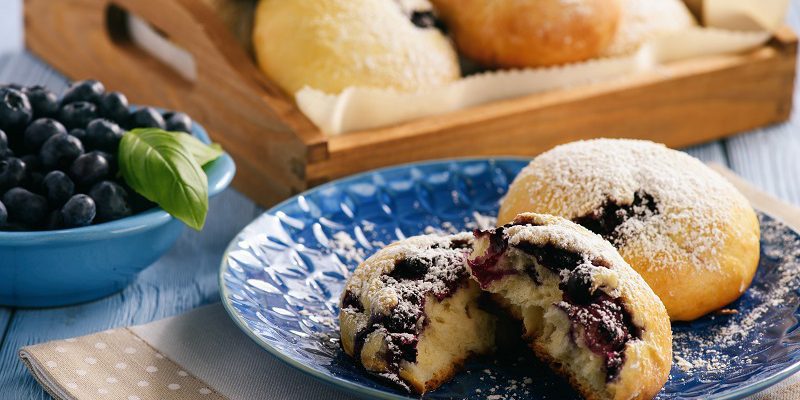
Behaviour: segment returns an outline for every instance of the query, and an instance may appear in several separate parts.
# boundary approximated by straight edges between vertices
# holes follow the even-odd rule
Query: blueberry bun
[[[511,223],[495,229],[475,232],[474,250],[469,258],[468,270],[484,290],[492,293],[494,299],[514,317],[523,323],[524,337],[537,356],[566,378],[586,399],[649,399],[656,395],[668,378],[672,356],[670,321],[663,304],[642,278],[628,265],[611,245],[601,237],[574,223],[559,217],[528,213],[517,216]]]
[[[341,343],[345,352],[367,370],[417,393],[433,390],[452,377],[470,355],[492,352],[494,345],[494,317],[478,307],[477,301],[481,293],[477,283],[471,279],[466,269],[466,260],[471,248],[472,235],[467,234],[446,237],[418,236],[399,241],[379,251],[359,265],[347,281],[340,303],[340,323]]]
[[[612,139],[596,139],[561,145],[538,156],[517,175],[501,205],[498,218],[500,224],[511,221],[518,213],[529,212],[557,215],[569,219],[604,237],[614,245],[625,260],[641,275],[663,302],[672,320],[692,320],[725,306],[735,300],[749,287],[757,268],[760,252],[760,236],[758,219],[748,201],[727,181],[700,161],[686,154],[649,141]]]

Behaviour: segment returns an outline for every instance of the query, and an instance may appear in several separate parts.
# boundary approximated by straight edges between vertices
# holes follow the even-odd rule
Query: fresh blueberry
[[[100,82],[96,80],[85,80],[83,81],[79,81],[74,83],[67,89],[62,98],[62,104],[83,101],[95,103],[98,103],[105,91],[104,85]]]
[[[92,148],[115,152],[118,148],[121,139],[124,132],[116,123],[105,119],[95,119],[89,123],[86,129],[86,138],[85,143]]]
[[[16,155],[15,154],[10,148],[6,148],[8,149],[0,150],[0,160],[5,160],[11,158],[12,158]]]
[[[63,219],[61,215],[61,209],[53,210],[48,214],[43,227],[47,230],[56,230],[64,228]]]
[[[80,140],[68,134],[59,134],[49,138],[42,146],[40,153],[40,158],[45,168],[50,169],[65,169],[69,167],[76,158],[84,152],[83,146]]]
[[[75,159],[70,168],[70,176],[76,184],[82,187],[89,187],[95,183],[109,177],[110,167],[109,163],[106,157],[99,152],[94,151],[81,155]]]
[[[99,150],[92,151],[98,154],[104,158],[105,158],[108,164],[109,168],[108,177],[113,177],[117,175],[118,169],[117,160],[116,156],[112,153],[107,152]]]
[[[123,187],[118,184],[111,181],[101,181],[93,186],[89,192],[89,196],[94,200],[97,209],[97,213],[96,217],[98,221],[107,221],[114,220],[131,215],[132,212],[127,200],[127,193]]]
[[[43,179],[42,185],[43,187],[43,193],[47,198],[50,205],[57,208],[64,204],[75,193],[75,186],[72,180],[62,171],[55,170],[48,173]]]
[[[129,195],[128,202],[133,212],[136,213],[151,209],[157,206],[157,204],[145,198],[145,197],[138,193],[123,182],[122,185],[123,187]]]
[[[8,214],[6,208],[2,202],[0,200],[0,227],[2,227],[7,222]]]
[[[48,214],[49,210],[46,198],[40,195],[35,194],[23,188],[15,187],[6,192],[3,196],[2,201],[5,205],[7,209],[9,221],[20,223],[27,227],[34,228],[42,226]]]
[[[69,103],[62,106],[59,114],[61,122],[69,129],[73,129],[78,128],[82,129],[86,127],[89,122],[98,117],[97,107],[92,103],[84,101],[79,101],[77,102]]]
[[[17,90],[22,91],[24,91],[25,87],[22,85],[15,83],[10,83],[6,84],[3,84],[0,88],[8,88]]]
[[[35,154],[28,154],[19,158],[25,163],[26,171],[31,172],[35,172],[33,171],[39,172],[42,170],[43,166],[39,157]]]
[[[0,130],[0,152],[1,152],[8,149],[8,138],[6,134],[3,130]]]
[[[27,96],[22,91],[6,87],[7,88],[0,88],[0,129],[9,133],[18,132],[22,132],[31,119],[33,114],[32,108]]]
[[[26,173],[26,167],[24,162],[18,158],[10,158],[0,161],[0,192],[11,188],[17,186],[22,183]]]
[[[33,153],[38,153],[43,143],[52,136],[59,134],[66,134],[67,132],[64,126],[59,122],[50,118],[41,118],[33,121],[26,129],[24,133],[24,143],[26,151]]]
[[[117,92],[109,92],[102,96],[98,105],[102,116],[116,122],[117,123],[123,125],[127,122],[130,113],[128,100],[124,94]]]
[[[73,129],[69,131],[69,135],[70,135],[79,139],[83,144],[86,140],[87,135],[85,130],[83,129]]]
[[[59,106],[58,98],[55,93],[41,86],[37,85],[23,89],[28,98],[33,110],[33,114],[34,118],[53,117],[57,115]]]
[[[180,112],[172,112],[170,113],[165,113],[164,115],[166,122],[166,129],[169,131],[182,132],[191,133],[192,120],[187,114]]]
[[[22,187],[32,192],[41,194],[42,190],[42,185],[44,174],[40,172],[33,171],[27,173],[25,179],[23,180]]]
[[[155,109],[151,107],[145,107],[137,110],[131,114],[129,124],[131,128],[142,128],[147,127],[165,129],[166,127],[166,123],[160,113]]]
[[[75,227],[86,226],[91,224],[97,212],[94,200],[90,197],[84,194],[78,194],[71,197],[63,206],[60,213],[62,222],[64,227]]]

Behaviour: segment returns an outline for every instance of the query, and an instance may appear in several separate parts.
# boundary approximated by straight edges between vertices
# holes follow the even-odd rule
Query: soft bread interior
[[[562,299],[562,292],[558,287],[560,279],[555,273],[539,265],[535,258],[512,248],[507,251],[506,256],[500,260],[500,268],[521,272],[531,267],[535,268],[540,284],[535,283],[526,273],[512,274],[492,282],[487,289],[494,294],[495,299],[515,317],[523,322],[526,337],[531,340],[531,346],[539,357],[554,364],[555,368],[566,375],[585,392],[604,393],[600,398],[614,397],[608,395],[602,358],[598,356],[583,345],[583,331],[577,331],[573,333],[570,320],[565,312],[556,306]],[[481,254],[488,245],[488,240],[480,239],[475,242],[475,254]]]
[[[420,335],[417,347],[417,363],[403,362],[399,374],[404,379],[411,382],[416,386],[424,385],[425,389],[417,387],[420,392],[448,379],[455,373],[458,366],[472,354],[482,354],[490,352],[494,346],[495,321],[493,316],[478,307],[477,299],[480,295],[480,289],[476,283],[469,281],[468,287],[462,289],[440,302],[430,295],[426,300],[425,310],[427,321],[427,325]]]

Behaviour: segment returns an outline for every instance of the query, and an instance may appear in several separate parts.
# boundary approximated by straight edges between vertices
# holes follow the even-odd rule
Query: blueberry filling
[[[411,22],[416,26],[423,29],[434,28],[439,30],[444,33],[448,32],[447,31],[446,27],[442,21],[432,11],[428,10],[426,11],[416,10],[411,13],[410,18]]]
[[[363,305],[357,297],[349,290],[345,292],[342,301],[342,309],[352,308],[359,312],[363,312],[364,310]]]
[[[504,231],[506,226],[483,231],[477,230],[473,231],[474,236],[479,239],[487,236],[489,240],[489,245],[484,254],[476,257],[468,261],[471,267],[472,273],[482,288],[486,288],[490,283],[511,274],[515,273],[515,271],[508,269],[499,268],[499,260],[505,254],[508,244],[504,236]]]
[[[525,241],[513,246],[536,259],[536,263],[561,277],[559,288],[562,292],[562,300],[557,306],[565,311],[572,322],[571,332],[573,341],[577,341],[578,327],[583,327],[583,340],[589,350],[603,358],[607,381],[612,381],[617,377],[624,361],[624,349],[629,340],[641,338],[641,330],[632,323],[631,317],[619,298],[612,298],[602,291],[594,289],[590,270],[591,266],[605,268],[609,267],[608,261],[599,258],[588,260],[581,255],[558,247],[552,244],[536,245]],[[519,272],[510,268],[505,268],[497,265],[509,246],[503,234],[504,227],[492,230],[475,232],[475,236],[479,238],[489,236],[489,247],[484,254],[470,261],[473,274],[484,287],[494,280]],[[542,284],[533,264],[524,271],[538,284]]]
[[[571,298],[565,292],[564,299],[558,306],[566,312],[572,322],[572,327],[571,331],[573,340],[577,340],[577,326],[583,327],[583,340],[585,344],[592,352],[603,357],[607,383],[617,378],[624,361],[624,351],[628,341],[641,338],[641,331],[632,322],[631,317],[619,298],[612,298],[599,290],[592,294],[589,302],[581,304],[572,303]]]
[[[419,258],[407,258],[397,262],[393,270],[388,275],[398,280],[419,280],[423,278],[428,271],[429,265],[423,260]]]
[[[652,195],[640,190],[634,193],[634,199],[632,203],[627,205],[619,204],[610,200],[606,200],[599,208],[585,215],[573,219],[573,222],[583,226],[593,232],[600,235],[607,240],[613,243],[617,244],[621,241],[621,237],[618,227],[628,220],[632,218],[643,220],[659,213],[658,205]]]

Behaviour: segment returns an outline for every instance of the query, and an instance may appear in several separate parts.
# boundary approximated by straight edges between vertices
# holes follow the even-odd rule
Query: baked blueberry
[[[0,227],[2,227],[7,221],[8,216],[6,208],[4,204],[0,200]]]
[[[51,206],[56,208],[61,206],[72,197],[75,191],[75,186],[72,180],[62,171],[55,170],[50,172],[44,176],[42,183],[43,193],[47,198]]]
[[[0,161],[0,192],[14,187],[22,183],[26,173],[26,168],[25,164],[21,159],[13,157]]]
[[[31,153],[37,153],[46,140],[57,134],[66,134],[67,132],[65,127],[59,122],[51,118],[39,118],[29,124],[24,133],[24,142],[25,150]]]
[[[84,153],[84,149],[80,140],[68,134],[59,134],[51,137],[43,144],[39,153],[41,161],[45,168],[50,169],[65,169],[69,167],[77,157]]]
[[[191,133],[192,120],[187,114],[180,112],[171,112],[163,114],[166,122],[166,129],[169,131],[178,132],[182,132]]]
[[[70,168],[70,176],[75,183],[81,187],[90,187],[96,183],[110,176],[110,166],[107,158],[100,152],[93,151],[79,156],[75,159]]]
[[[423,29],[431,28],[435,28],[439,30],[444,33],[448,32],[444,24],[432,11],[428,10],[423,11],[419,10],[412,11],[410,18],[411,22],[416,26]]]
[[[69,103],[62,106],[59,115],[60,121],[69,129],[73,129],[78,128],[82,129],[86,127],[89,122],[97,118],[98,114],[96,105],[90,102],[82,101]]]
[[[587,304],[591,301],[593,293],[592,286],[592,281],[590,272],[587,268],[579,267],[571,271],[563,288],[565,294],[571,303],[579,305],[583,305]]]
[[[24,92],[28,97],[29,101],[33,110],[33,118],[53,117],[57,115],[59,107],[59,103],[58,98],[55,93],[39,85],[24,88]]]
[[[123,134],[123,130],[114,122],[104,119],[98,119],[93,120],[89,123],[85,131],[86,135],[84,143],[89,147],[102,150],[116,152]]]
[[[100,100],[105,91],[104,85],[100,82],[96,80],[86,80],[82,81],[74,82],[65,92],[62,98],[62,104],[65,104],[82,101],[91,102],[97,104]]]
[[[160,113],[155,109],[151,107],[144,107],[132,112],[129,123],[131,129],[136,128],[142,128],[147,127],[165,129],[166,127],[166,123]]]
[[[9,221],[20,223],[26,227],[31,228],[37,228],[42,226],[49,212],[47,201],[45,197],[31,192],[23,188],[17,187],[11,189],[4,194],[2,200],[7,209]]]
[[[97,209],[96,218],[99,221],[111,221],[131,215],[132,211],[128,203],[128,194],[122,186],[114,182],[105,180],[98,183],[93,186],[89,192],[89,196],[94,200]]]
[[[78,194],[73,196],[65,203],[60,212],[61,221],[64,227],[79,227],[91,224],[96,214],[96,208],[94,200],[90,197],[84,194]]]
[[[108,92],[102,96],[98,105],[102,116],[116,122],[116,123],[124,125],[130,115],[129,104],[125,95],[118,92]]]
[[[426,274],[430,265],[430,261],[426,261],[420,258],[408,257],[397,262],[394,268],[389,275],[390,276],[398,280],[418,280],[423,278]]]
[[[27,96],[19,90],[6,87],[0,89],[0,129],[9,133],[22,132],[32,118],[33,113],[32,108]]]

